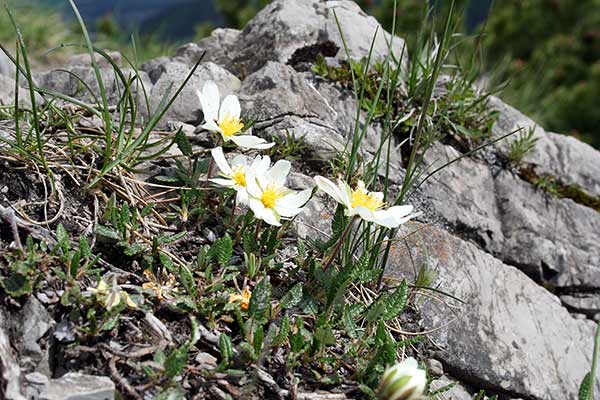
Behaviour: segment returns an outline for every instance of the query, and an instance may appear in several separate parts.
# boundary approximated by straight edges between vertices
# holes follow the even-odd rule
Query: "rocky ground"
[[[600,320],[600,153],[579,140],[547,131],[498,98],[490,97],[487,105],[497,118],[490,133],[491,140],[519,128],[530,130],[538,142],[517,164],[506,162],[513,136],[445,168],[426,182],[408,200],[424,213],[417,222],[403,226],[386,271],[392,277],[414,279],[420,265],[426,265],[437,274],[434,286],[455,298],[422,294],[414,303],[416,316],[407,324],[415,334],[427,335],[427,344],[417,348],[419,358],[427,363],[435,388],[457,383],[438,398],[463,400],[473,398],[481,389],[505,399],[573,399],[591,362],[595,321]],[[181,47],[174,56],[148,61],[140,73],[152,108],[158,107],[164,92],[180,84],[200,57],[206,53],[190,81],[158,126],[165,135],[181,127],[198,152],[206,145],[206,134],[196,127],[202,122],[202,111],[196,93],[208,79],[216,82],[222,94],[238,94],[244,110],[255,117],[254,134],[265,138],[293,136],[304,141],[293,182],[298,189],[309,186],[309,177],[322,170],[342,147],[354,125],[357,103],[347,85],[320,76],[305,66],[317,62],[316,53],[326,57],[332,65],[346,58],[333,12],[334,8],[352,59],[367,56],[373,33],[379,28],[372,56],[381,59],[387,54],[390,35],[350,1],[276,0],[259,14],[243,30],[217,29],[209,38]],[[65,320],[55,319],[61,314],[54,282],[48,282],[26,300],[16,302],[5,298],[0,303],[0,383],[14,399],[113,399],[115,385],[123,393],[123,375],[95,376],[109,358],[93,360],[100,355],[56,351],[71,333]],[[0,167],[0,216],[3,220],[1,240],[5,249],[11,241],[9,206],[25,198],[32,203],[44,195],[43,181],[27,174],[5,160]],[[83,234],[97,218],[94,201],[65,180],[62,187],[68,201],[59,222]],[[297,235],[315,238],[329,232],[331,219],[324,198],[317,196],[309,204],[310,213],[301,214],[293,226]],[[146,321],[131,321],[129,331],[133,336],[151,326],[159,343],[187,335],[171,316],[146,314]],[[91,102],[91,95],[80,92],[80,82],[62,69],[36,73],[37,85]],[[435,143],[425,156],[424,163],[434,168],[461,155],[467,150],[459,141],[446,139]],[[67,68],[97,91],[88,57],[73,57]],[[196,234],[178,247],[180,257],[195,253],[213,227],[198,227]],[[404,176],[406,159],[400,151],[391,152],[391,179],[396,191]],[[362,144],[363,157],[368,157],[379,145],[380,120],[373,121]],[[144,178],[172,173],[173,164],[160,160],[138,176]],[[117,103],[119,95],[112,70],[103,65],[103,77],[112,102]],[[0,102],[8,105],[14,97],[14,80],[2,75]],[[125,333],[121,332],[114,337],[106,337],[102,352],[122,357],[117,362],[126,364],[125,350],[109,345]],[[19,221],[18,227],[40,240],[51,241],[45,229]],[[344,390],[300,394],[297,398],[345,399]],[[410,56],[402,51],[404,41],[396,37],[392,43],[393,52],[407,63]],[[216,364],[210,354],[200,352],[195,365]],[[206,398],[222,398],[227,382],[208,394]],[[272,376],[266,376],[264,386],[277,385]],[[96,129],[99,122],[90,117],[90,129]],[[203,340],[211,342],[210,332],[203,333]],[[121,365],[111,364],[108,370],[114,372]],[[277,396],[284,398],[290,394],[281,390]],[[234,388],[227,393],[236,398]]]

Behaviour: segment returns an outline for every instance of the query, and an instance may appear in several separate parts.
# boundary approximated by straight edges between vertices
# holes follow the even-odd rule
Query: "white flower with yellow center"
[[[256,218],[260,219],[273,226],[281,226],[280,219],[294,217],[302,211],[302,208],[309,199],[312,193],[312,189],[300,191],[295,191],[285,187],[285,182],[291,168],[290,162],[285,160],[279,160],[269,170],[249,169],[246,175],[247,184],[246,188],[249,196],[249,206]]]
[[[361,180],[354,190],[345,182],[339,179],[337,185],[330,180],[321,176],[317,176],[314,178],[318,187],[346,208],[345,215],[352,216],[358,216],[367,221],[389,228],[397,228],[419,214],[411,214],[413,210],[413,205],[393,206],[386,209],[383,200],[383,193],[379,192],[369,192]]]
[[[246,175],[249,169],[252,169],[263,173],[267,171],[270,165],[270,158],[267,156],[263,157],[257,156],[251,164],[247,165],[246,159],[243,155],[238,155],[232,159],[230,165],[225,158],[222,147],[218,147],[211,150],[212,157],[220,171],[220,178],[212,178],[210,181],[219,185],[235,189],[237,193],[237,200],[238,204],[247,205],[248,201],[247,188],[247,180]]]
[[[205,122],[202,126],[203,128],[220,134],[225,142],[231,141],[241,148],[262,149],[267,149],[275,145],[273,143],[268,143],[263,139],[252,135],[248,133],[241,134],[244,126],[240,118],[241,110],[240,104],[238,98],[234,95],[229,95],[225,97],[221,104],[219,90],[216,84],[212,81],[207,81],[204,85],[202,91],[197,91],[204,115]]]
[[[423,393],[425,389],[427,380],[425,370],[419,369],[417,361],[414,358],[410,357],[400,363],[396,364],[385,371],[380,381],[378,391],[378,397],[382,400],[415,400],[424,398]]]

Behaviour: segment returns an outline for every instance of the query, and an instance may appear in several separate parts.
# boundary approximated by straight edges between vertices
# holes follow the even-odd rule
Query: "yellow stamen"
[[[261,195],[261,200],[263,204],[266,208],[273,209],[277,200],[283,196],[283,194],[276,186],[270,185],[263,191],[262,197]]]
[[[354,208],[360,206],[368,209],[372,211],[376,211],[384,206],[384,204],[374,193],[370,193],[361,187],[357,187],[356,189],[352,191],[351,206]]]
[[[231,179],[239,186],[246,187],[246,180],[245,167],[242,165],[238,165],[240,166],[234,167],[233,172]]]
[[[239,118],[227,115],[219,124],[219,128],[223,131],[223,135],[226,137],[230,137],[238,133],[243,129],[244,125]]]

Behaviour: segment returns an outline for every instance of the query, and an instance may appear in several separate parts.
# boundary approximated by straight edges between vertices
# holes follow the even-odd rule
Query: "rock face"
[[[458,308],[451,312],[441,299],[427,300],[420,309],[429,328],[434,329],[433,340],[443,348],[437,356],[445,363],[445,370],[453,375],[467,380],[479,387],[492,389],[508,395],[540,399],[572,399],[585,373],[583,366],[590,365],[594,322],[575,319],[561,305],[560,300],[513,267],[505,264],[475,246],[438,228],[417,226],[405,228],[401,234],[407,237],[405,244],[396,247],[390,273],[404,277],[413,275],[413,267],[426,263],[437,270],[441,286],[466,303],[451,305]],[[419,230],[412,235],[407,234]]]
[[[446,168],[422,185],[409,201],[424,213],[420,222],[428,225],[408,225],[401,236],[418,230],[394,247],[388,274],[412,280],[415,267],[425,263],[439,272],[435,287],[465,301],[452,303],[447,297],[422,296],[420,311],[435,343],[442,348],[433,356],[442,362],[444,375],[435,381],[442,386],[458,380],[462,383],[443,396],[450,399],[469,398],[481,388],[506,397],[533,399],[573,399],[591,360],[594,321],[600,311],[600,213],[576,199],[555,196],[503,161],[515,136]],[[322,78],[294,63],[312,63],[318,53],[334,63],[346,58],[336,20],[337,16],[351,58],[367,57],[372,37],[378,31],[372,57],[384,58],[390,49],[406,63],[409,55],[403,52],[404,41],[385,32],[373,18],[366,15],[352,1],[298,0],[274,0],[242,30],[216,29],[210,37],[181,47],[173,56],[152,60],[143,65],[139,77],[150,100],[149,109],[155,112],[164,96],[174,93],[203,54],[204,58],[185,89],[158,127],[185,126],[186,134],[205,138],[197,128],[203,117],[196,91],[209,79],[216,81],[222,96],[238,93],[244,114],[255,119],[254,134],[270,139],[292,137],[304,145],[298,164],[304,171],[293,176],[289,186],[298,189],[312,187],[311,177],[343,149],[352,133],[357,113],[360,127],[365,129],[360,156],[369,158],[381,144],[381,122],[368,124],[350,89]],[[549,177],[564,185],[575,185],[592,198],[600,198],[600,153],[576,139],[549,132],[498,98],[492,97],[489,104],[499,117],[493,128],[494,138],[517,129],[532,130],[538,141],[533,151],[525,156],[522,163],[538,177]],[[295,222],[295,231],[302,236],[327,238],[333,207],[324,196],[315,196]],[[39,85],[92,103],[95,99],[78,78],[68,73],[53,70],[36,76]],[[439,142],[425,154],[424,161],[429,168],[436,168],[462,155],[459,147]],[[78,75],[97,97],[98,87],[86,56],[74,57],[68,70]],[[43,319],[22,335],[29,347],[18,350],[36,355],[44,328],[52,323]],[[401,154],[393,146],[390,153],[392,190],[397,191],[403,175]],[[120,98],[112,71],[103,63],[102,74],[112,104]],[[2,75],[0,101],[11,103],[14,93],[14,81]],[[63,382],[49,382],[47,387],[62,387]],[[54,392],[47,388],[47,399]]]

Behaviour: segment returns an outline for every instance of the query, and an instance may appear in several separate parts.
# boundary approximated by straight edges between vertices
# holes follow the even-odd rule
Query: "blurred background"
[[[457,11],[452,18],[458,31],[467,34],[455,51],[464,58],[476,56],[480,78],[491,89],[500,89],[499,96],[536,120],[548,130],[571,134],[600,149],[600,0],[455,0]],[[132,37],[135,38],[138,58],[142,60],[173,53],[179,44],[204,38],[216,27],[242,28],[270,0],[75,0],[99,46],[130,54]],[[30,51],[43,63],[58,63],[60,58],[47,50],[65,42],[80,42],[80,35],[67,0],[5,0],[20,24]],[[440,23],[449,7],[449,0],[397,0],[397,34],[407,39],[410,46],[416,46],[416,33],[423,29],[441,29]],[[362,8],[377,18],[387,28],[391,28],[394,0],[357,0]],[[15,36],[5,12],[0,15],[0,41],[9,46],[15,42]],[[427,11],[432,8],[434,15],[442,18],[433,18]]]

